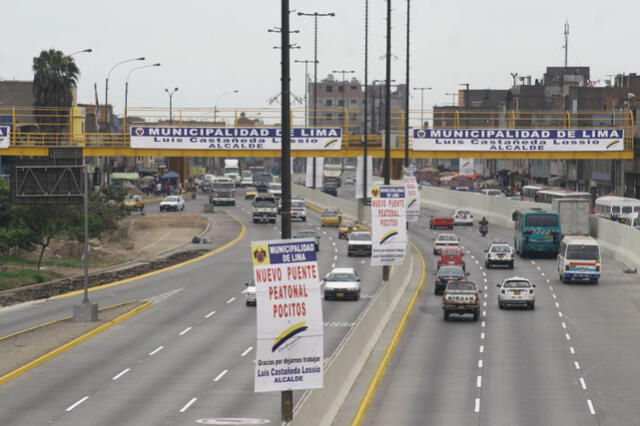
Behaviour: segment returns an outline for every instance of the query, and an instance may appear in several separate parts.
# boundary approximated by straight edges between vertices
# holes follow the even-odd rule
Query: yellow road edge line
[[[389,362],[393,356],[406,327],[408,320],[414,309],[419,296],[423,289],[426,279],[426,262],[424,256],[415,244],[410,243],[413,248],[419,253],[421,261],[421,279],[403,316],[396,329],[389,345],[380,363],[377,368],[373,378],[351,424],[353,426],[360,426],[364,420],[371,403],[377,391],[379,385],[386,372]]]
[[[1,377],[0,378],[0,386],[12,380],[33,369],[50,360],[75,347],[85,341],[118,324],[143,311],[152,305],[152,301],[148,301],[131,310],[87,333],[55,349],[24,365]]]
[[[236,220],[241,226],[241,230],[237,237],[220,247],[212,251],[198,257],[161,269],[110,283],[92,287],[87,290],[91,292],[132,282],[141,279],[153,276],[200,261],[204,259],[215,255],[229,248],[237,243],[245,237],[246,233],[246,226],[239,218],[232,214],[225,211],[224,213]],[[71,297],[83,293],[84,290],[77,290],[51,297],[50,299],[57,299]]]
[[[62,318],[53,320],[43,323],[21,330],[15,332],[4,336],[0,337],[0,342],[16,336],[20,335],[54,324],[72,319],[74,317],[70,316]],[[104,307],[99,310],[102,311],[119,307],[127,304],[134,303],[131,301],[127,301]]]

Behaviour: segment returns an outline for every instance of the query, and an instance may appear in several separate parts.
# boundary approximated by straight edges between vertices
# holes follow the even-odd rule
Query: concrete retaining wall
[[[477,220],[486,215],[489,222],[513,229],[512,212],[518,209],[529,209],[533,207],[550,210],[551,206],[547,204],[514,200],[498,197],[487,196],[476,193],[457,191],[428,186],[421,188],[421,201],[423,207],[427,207],[452,210],[458,208],[468,208]],[[619,223],[597,217],[591,216],[591,233],[599,242],[601,247],[605,253],[626,265],[634,268],[640,268],[640,231]]]
[[[321,425],[330,425],[348,394],[385,327],[392,313],[406,288],[411,281],[414,263],[418,261],[418,253],[411,248],[404,265],[392,269],[389,283],[380,286],[377,292],[364,310],[325,366],[324,383],[324,388],[307,391],[296,405],[294,412],[294,420],[289,424],[295,426],[305,426],[310,424]]]

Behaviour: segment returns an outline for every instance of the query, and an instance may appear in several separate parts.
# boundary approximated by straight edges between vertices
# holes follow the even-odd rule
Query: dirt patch
[[[50,324],[22,333],[13,335],[0,339],[0,378],[16,369],[65,344],[93,330],[141,305],[143,302],[134,301],[112,307],[100,309],[97,322],[75,322],[71,318]]]

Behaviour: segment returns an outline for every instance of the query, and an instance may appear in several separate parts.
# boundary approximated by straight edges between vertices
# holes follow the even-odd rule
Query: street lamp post
[[[305,76],[304,80],[305,84],[305,93],[304,97],[305,101],[305,126],[308,126],[308,112],[309,114],[308,107],[308,80],[309,82],[308,75],[308,64],[311,63],[315,63],[315,61],[311,60],[296,60],[293,62],[298,63],[304,63],[305,65]]]
[[[463,83],[459,85],[461,86],[465,86],[465,100],[464,104],[466,115],[465,125],[468,127],[469,125],[469,114],[470,102],[469,95],[470,97],[469,88],[469,83]]]
[[[409,168],[409,155],[410,157],[409,148],[409,103],[410,91],[409,87],[410,79],[410,6],[411,0],[406,0],[407,9],[406,24],[406,56],[405,79],[405,115],[404,138],[404,164],[405,168]]]
[[[364,112],[363,130],[364,134],[363,141],[363,173],[362,208],[358,219],[362,221],[364,214],[364,208],[370,195],[368,192],[368,184],[367,180],[368,172],[368,127],[369,123],[368,118],[368,60],[369,8],[369,0],[365,0],[365,35],[364,40],[365,44],[364,49]]]
[[[216,125],[217,115],[217,108],[220,101],[224,96],[237,93],[240,91],[238,90],[232,90],[234,91],[226,92],[224,93],[219,96],[214,106],[214,126]]]
[[[124,113],[123,130],[126,130],[126,126],[128,114],[128,93],[129,79],[132,73],[137,70],[145,68],[156,67],[160,66],[162,64],[158,63],[154,63],[156,64],[152,64],[133,68],[128,73],[125,85],[125,104]]]
[[[105,104],[104,102],[105,108],[105,131],[110,127],[110,118],[108,115],[108,99],[109,79],[111,74],[115,68],[122,64],[133,61],[141,61],[145,60],[145,57],[139,57],[137,58],[129,59],[116,63],[110,70],[106,78],[105,83]]]
[[[420,125],[422,129],[424,126],[424,92],[427,90],[432,90],[432,88],[430,87],[414,87],[413,91],[414,90],[419,90],[421,93],[421,118]]]
[[[70,57],[80,53],[91,53],[93,49],[89,48],[87,49],[86,49],[74,52],[66,56],[69,57]]]
[[[450,96],[452,96],[452,106],[455,106],[455,98],[459,95],[456,93],[445,93],[445,95]]]
[[[318,53],[318,17],[334,17],[335,13],[332,12],[328,13],[317,13],[319,12],[308,13],[298,12],[297,16],[308,16],[314,18],[314,75],[313,98],[313,123],[314,127],[317,126],[318,113],[317,112],[317,75]],[[312,188],[316,189],[316,159],[314,156],[313,161]]]
[[[386,62],[385,91],[385,134],[384,157],[384,185],[390,185],[391,167],[391,110],[390,106],[391,94],[391,9],[391,0],[387,0],[386,17]],[[383,265],[383,281],[388,283],[390,276],[390,265]]]
[[[342,100],[343,104],[343,108],[342,125],[344,129],[345,117],[347,113],[347,100],[346,96],[347,84],[346,77],[345,79],[346,74],[352,74],[356,72],[353,70],[335,70],[331,71],[334,73],[338,73],[342,74],[343,92]],[[346,132],[346,129],[342,130]]]
[[[166,88],[164,89],[165,91],[169,96],[169,103],[170,121],[170,125],[173,125],[172,116],[172,98],[175,92],[179,91],[178,87],[175,87],[174,89],[170,91],[170,90]]]

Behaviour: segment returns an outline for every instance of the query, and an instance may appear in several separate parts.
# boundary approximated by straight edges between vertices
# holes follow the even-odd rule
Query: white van
[[[483,189],[479,192],[483,195],[490,196],[494,196],[503,197],[505,196],[503,192],[498,189],[488,188],[484,188],[486,189]]]
[[[640,212],[640,200],[632,198],[613,196],[605,196],[595,199],[594,214],[601,217],[615,221],[624,222],[631,214]]]
[[[601,274],[601,260],[600,249],[597,241],[593,237],[579,236],[565,236],[561,242],[558,257],[558,267],[559,279],[563,282],[567,282],[573,280],[586,280],[597,284]]]

